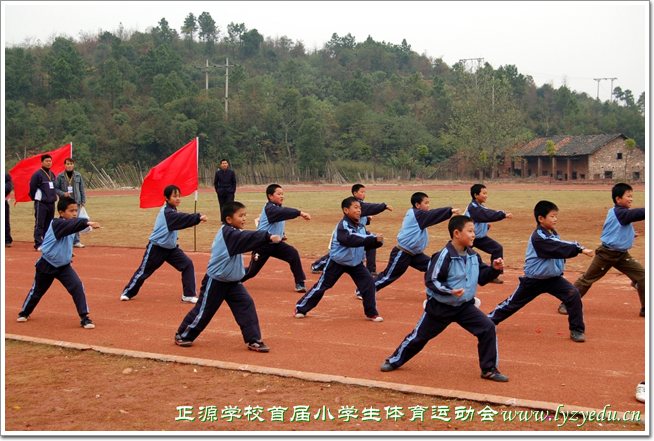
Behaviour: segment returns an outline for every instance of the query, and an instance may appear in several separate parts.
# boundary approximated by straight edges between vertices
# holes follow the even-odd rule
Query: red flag
[[[186,196],[198,189],[198,144],[196,138],[151,169],[146,176],[143,181],[140,194],[140,208],[149,208],[161,206],[165,200],[163,193],[164,188],[169,185],[175,185],[179,187],[181,196]]]
[[[31,201],[29,194],[29,183],[33,173],[41,168],[41,156],[46,153],[52,155],[52,165],[50,170],[57,175],[65,170],[64,161],[67,158],[72,157],[72,142],[55,150],[43,153],[21,160],[9,171],[14,185],[14,196],[16,202],[27,202]]]

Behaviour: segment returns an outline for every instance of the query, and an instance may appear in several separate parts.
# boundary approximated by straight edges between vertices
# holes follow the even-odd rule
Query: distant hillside
[[[284,37],[271,39],[242,24],[230,23],[223,32],[205,11],[197,17],[189,13],[182,30],[171,29],[164,18],[148,32],[105,32],[78,42],[59,37],[46,47],[14,47],[5,49],[6,160],[9,166],[21,157],[73,141],[77,161],[83,169],[138,163],[150,167],[197,135],[200,139],[202,161],[208,164],[226,156],[237,166],[278,163],[294,166],[305,176],[318,178],[327,174],[330,162],[364,163],[408,171],[409,175],[432,175],[437,164],[460,151],[480,169],[493,169],[506,148],[536,136],[621,133],[645,145],[644,93],[636,101],[631,91],[616,89],[616,102],[602,102],[565,88],[536,87],[532,79],[511,65],[496,67],[487,64],[473,72],[461,63],[449,66],[441,60],[418,55],[405,40],[397,44],[334,34],[322,49],[309,53],[302,44]],[[225,59],[229,58],[228,108],[225,104]],[[209,89],[205,90],[206,59],[208,63]]]

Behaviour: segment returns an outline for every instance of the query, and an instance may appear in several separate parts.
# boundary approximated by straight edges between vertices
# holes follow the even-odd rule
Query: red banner
[[[194,192],[198,187],[198,146],[196,138],[151,169],[146,176],[143,181],[140,194],[140,208],[149,208],[161,206],[165,200],[163,193],[164,188],[169,185],[175,185],[179,187],[181,196],[186,196]]]
[[[41,168],[41,155],[48,154],[52,156],[52,163],[51,170],[55,176],[64,171],[65,167],[63,162],[67,158],[72,157],[72,142],[55,150],[43,153],[21,160],[9,171],[14,185],[14,197],[16,202],[27,202],[31,201],[29,194],[29,183],[33,174]]]

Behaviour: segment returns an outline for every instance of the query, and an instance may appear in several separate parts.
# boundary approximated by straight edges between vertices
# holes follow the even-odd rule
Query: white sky
[[[275,1],[255,2],[216,1],[212,2],[174,1],[129,2],[28,2],[2,1],[2,34],[4,46],[20,45],[29,42],[49,43],[55,36],[64,35],[77,39],[82,34],[95,34],[100,30],[115,31],[121,22],[126,29],[143,31],[156,25],[163,16],[178,31],[190,11],[197,17],[204,11],[210,12],[224,37],[228,23],[244,23],[248,29],[257,29],[265,38],[285,36],[303,42],[308,50],[319,49],[336,33],[342,36],[351,33],[359,43],[371,35],[374,40],[398,44],[405,38],[415,52],[444,60],[449,66],[463,58],[482,58],[496,68],[508,64],[516,65],[520,73],[532,76],[538,86],[549,82],[556,88],[564,83],[574,90],[597,97],[598,83],[594,78],[617,77],[612,86],[631,90],[636,99],[643,91],[649,92],[649,1],[606,2],[594,1],[572,2],[500,1],[476,2],[398,2],[390,1],[346,2]],[[599,98],[607,101],[610,93],[610,80],[599,82]]]

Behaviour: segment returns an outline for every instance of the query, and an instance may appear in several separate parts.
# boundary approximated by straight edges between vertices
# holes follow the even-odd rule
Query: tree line
[[[405,39],[399,44],[373,40],[372,35],[360,43],[350,34],[342,36],[334,33],[321,49],[307,50],[301,41],[267,37],[241,23],[229,23],[224,33],[207,11],[196,16],[189,12],[179,33],[164,19],[144,32],[116,29],[74,39],[59,37],[44,45],[27,44],[5,48],[5,123],[6,161],[8,166],[25,156],[73,141],[76,159],[82,170],[94,165],[105,168],[137,163],[150,167],[196,136],[200,138],[200,160],[211,163],[227,156],[236,167],[279,162],[296,168],[305,176],[324,177],[331,164],[363,164],[408,171],[408,176],[432,176],[439,163],[457,153],[473,167],[490,176],[513,147],[536,136],[623,133],[642,147],[645,141],[645,93],[635,99],[632,91],[615,88],[613,100],[603,102],[563,86],[555,88],[547,84],[537,87],[532,78],[512,65],[494,67],[487,63],[472,71],[463,62],[448,66],[442,59],[416,53]],[[225,60],[229,57],[228,108],[225,104]],[[210,88],[204,87],[207,70]]]

